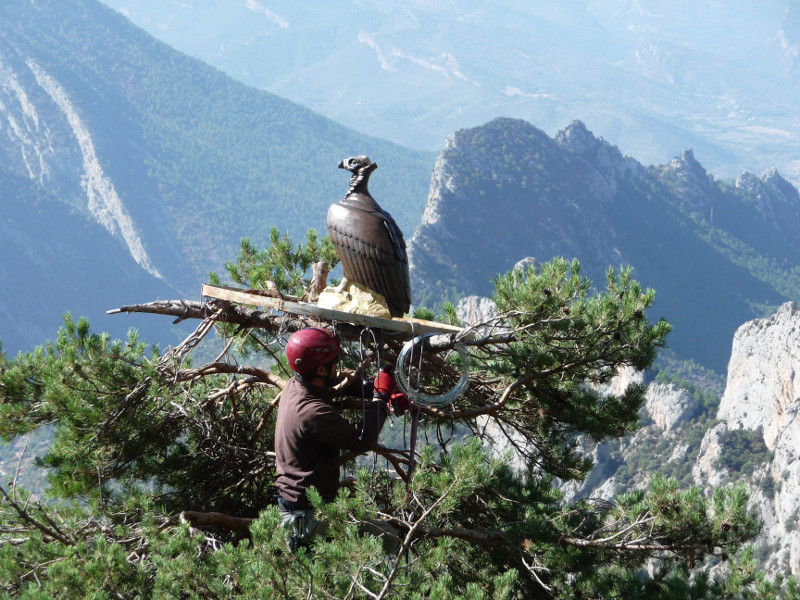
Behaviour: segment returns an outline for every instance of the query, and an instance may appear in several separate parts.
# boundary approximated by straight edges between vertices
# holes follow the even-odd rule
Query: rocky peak
[[[757,192],[761,186],[761,180],[753,173],[746,171],[738,176],[735,183],[735,187],[749,194],[759,193]]]
[[[608,144],[594,136],[594,134],[586,128],[585,124],[579,120],[574,120],[563,129],[556,134],[554,138],[557,143],[563,147],[579,155],[595,154],[599,148],[605,146],[610,147]]]
[[[795,187],[782,176],[775,167],[771,167],[762,173],[762,181],[782,197],[785,201],[797,203],[800,199],[800,195]]]
[[[513,267],[516,271],[517,269],[522,270],[526,277],[529,270],[531,268],[537,269],[541,267],[542,263],[534,257],[529,256],[519,260]]]
[[[654,383],[649,384],[646,396],[645,408],[656,426],[666,432],[674,430],[682,423],[696,416],[700,409],[700,402],[685,389],[680,387],[673,383]]]
[[[619,259],[604,238],[609,228],[603,226],[605,215],[599,199],[613,197],[616,183],[610,170],[607,182],[592,164],[562,147],[545,133],[522,120],[498,118],[480,127],[459,131],[448,138],[446,148],[437,159],[422,220],[409,243],[409,258],[413,289],[419,302],[425,303],[435,284],[467,293],[489,293],[494,276],[512,268],[511,257],[531,255],[537,256],[582,255],[581,247],[590,246],[593,254],[604,253],[603,266]],[[587,131],[584,140],[593,139]]]
[[[598,199],[606,201],[612,200],[617,192],[617,180],[619,176],[641,174],[642,166],[632,158],[624,157],[617,148],[601,138],[597,138],[581,121],[575,120],[554,136],[554,140],[559,146],[584,160],[591,168],[593,185],[592,192]]]
[[[767,192],[766,197],[775,216],[775,228],[783,234],[790,243],[796,245],[800,236],[800,220],[798,216],[800,212],[800,192],[773,167],[764,172],[761,179]]]
[[[689,203],[692,208],[703,211],[711,204],[711,196],[713,191],[712,182],[706,171],[696,159],[691,149],[685,149],[680,155],[672,160],[664,169],[663,173],[665,177],[672,180],[675,193]]]
[[[774,167],[765,171],[760,178],[749,172],[742,173],[736,180],[736,188],[744,191],[755,204],[762,217],[777,230],[783,232],[787,235],[797,235],[796,227],[792,230],[792,225],[796,220],[791,217],[800,206],[800,195],[795,187],[780,175]]]

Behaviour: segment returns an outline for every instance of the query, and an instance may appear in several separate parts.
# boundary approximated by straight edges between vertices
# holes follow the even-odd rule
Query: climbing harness
[[[309,547],[312,536],[319,531],[320,521],[315,518],[315,511],[313,507],[305,507],[301,508],[297,507],[278,496],[278,506],[281,516],[281,523],[289,535],[288,540],[289,550],[294,553],[301,547]]]

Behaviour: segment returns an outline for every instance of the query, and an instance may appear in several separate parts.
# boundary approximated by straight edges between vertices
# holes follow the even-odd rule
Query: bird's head
[[[354,193],[360,193],[369,196],[368,185],[369,175],[378,167],[377,163],[373,163],[367,156],[355,156],[343,160],[338,164],[338,168],[345,169],[351,172],[350,187],[345,197],[346,198]]]
[[[338,168],[345,169],[354,174],[361,172],[368,167],[373,166],[371,170],[377,167],[377,164],[371,162],[368,156],[355,156],[343,160],[338,164]]]

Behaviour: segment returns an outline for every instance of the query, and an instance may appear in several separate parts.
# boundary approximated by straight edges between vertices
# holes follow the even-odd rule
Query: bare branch
[[[328,326],[328,322],[294,316],[288,317],[284,314],[269,312],[236,304],[229,304],[218,315],[217,320],[221,322],[239,325],[250,328],[262,329],[274,332],[284,331],[293,332],[313,325],[320,326]],[[159,314],[176,317],[180,320],[189,319],[206,319],[212,312],[212,303],[187,300],[160,300],[146,303],[127,305],[106,312],[110,314],[131,313]],[[352,340],[357,339],[363,327],[340,322],[337,326],[337,331],[343,338]]]
[[[194,527],[206,527],[219,528],[234,531],[245,531],[249,529],[250,525],[254,520],[253,518],[237,517],[217,512],[182,511],[179,516],[179,520],[188,522]]]
[[[26,508],[20,505],[15,499],[10,496],[2,486],[0,486],[0,493],[9,505],[17,514],[22,520],[28,523],[46,535],[66,545],[70,546],[74,544],[74,541],[62,533],[54,522],[41,510],[41,506],[37,502],[37,506],[44,515],[46,522],[38,520],[31,515]]]

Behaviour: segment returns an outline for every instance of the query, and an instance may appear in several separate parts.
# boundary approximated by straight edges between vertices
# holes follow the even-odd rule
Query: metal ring
[[[442,395],[436,396],[427,395],[411,387],[407,377],[412,365],[406,369],[405,364],[407,357],[417,343],[421,343],[426,338],[431,337],[438,334],[428,333],[416,337],[406,343],[398,356],[396,371],[397,384],[409,399],[420,405],[439,408],[449,405],[465,392],[469,384],[468,374],[469,370],[469,356],[463,344],[457,341],[452,349],[458,352],[462,360],[460,379],[452,389]]]

